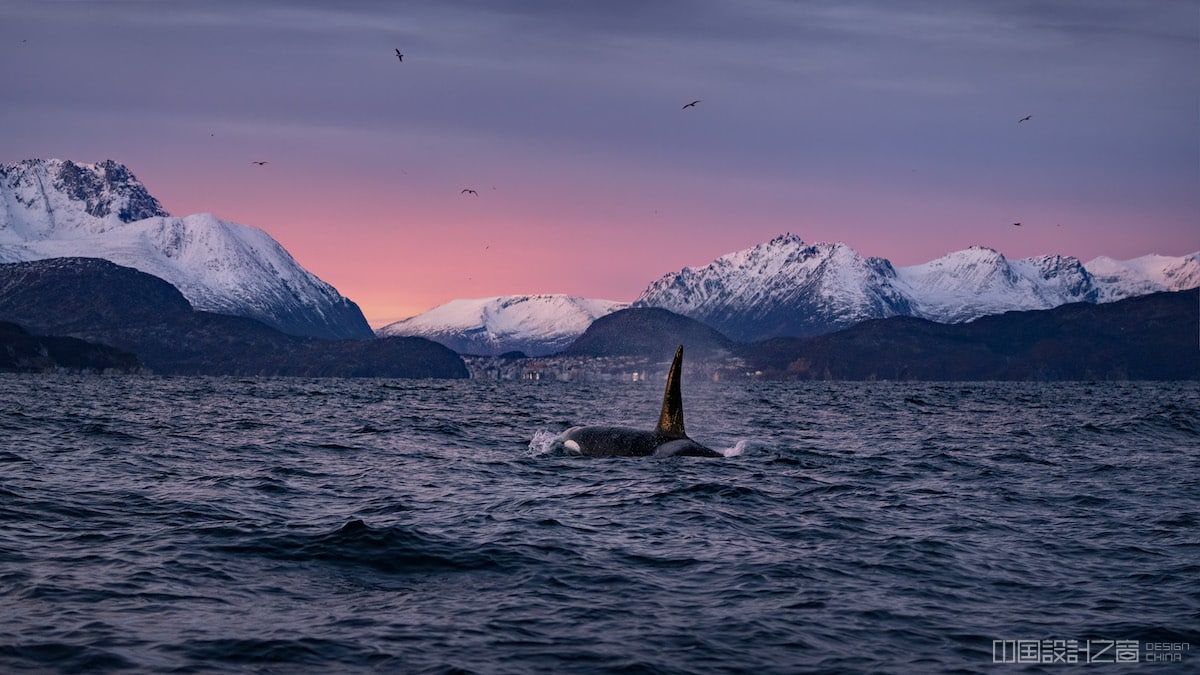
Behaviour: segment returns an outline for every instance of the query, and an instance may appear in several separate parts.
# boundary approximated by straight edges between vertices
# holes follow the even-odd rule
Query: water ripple
[[[36,671],[605,672],[973,672],[990,666],[992,638],[1129,639],[1200,643],[1200,564],[1200,387],[1194,384],[1093,384],[699,383],[685,391],[689,433],[727,456],[719,460],[600,460],[571,456],[555,444],[564,428],[592,422],[650,426],[662,392],[632,382],[588,387],[565,384],[190,378],[2,376],[0,394],[0,671]]]

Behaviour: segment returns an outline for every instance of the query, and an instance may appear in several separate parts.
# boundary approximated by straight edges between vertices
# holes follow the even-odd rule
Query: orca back
[[[667,457],[719,457],[724,456],[693,441],[685,434],[681,390],[681,373],[683,348],[681,344],[676,351],[668,376],[658,426],[652,431],[643,431],[624,427],[606,426],[573,427],[564,433],[563,446],[570,451],[590,456]]]

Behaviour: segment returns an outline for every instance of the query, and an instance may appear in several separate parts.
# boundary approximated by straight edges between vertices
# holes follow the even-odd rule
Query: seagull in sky
[[[398,47],[397,49],[394,49],[395,53],[398,58],[399,62],[403,62],[403,54],[399,51]]]
[[[1018,120],[1018,124],[1031,120],[1032,115],[1028,115]]]
[[[1021,227],[1023,223],[1019,222],[1015,222],[1014,224],[1013,222],[1013,226],[1017,227]]]
[[[478,194],[475,190],[471,189],[464,189],[462,190],[461,190],[460,194],[468,194],[476,196],[478,196]]]
[[[702,100],[695,100],[685,105],[684,105],[682,109],[686,109],[690,107],[695,107]]]
[[[269,161],[252,161],[251,163],[259,166],[263,166],[269,163],[267,162]]]

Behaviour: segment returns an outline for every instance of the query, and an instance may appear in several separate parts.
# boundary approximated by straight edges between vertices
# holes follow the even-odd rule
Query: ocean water
[[[657,384],[604,384],[2,376],[0,391],[0,670],[355,672],[965,672],[993,667],[993,639],[1134,640],[1144,652],[1147,642],[1200,642],[1200,387],[1195,384],[1052,384],[684,383],[685,416],[691,436],[732,456],[721,459],[588,459],[553,452],[555,434],[575,424],[607,422],[649,427],[656,418],[662,389]],[[1152,672],[1196,672],[1200,654],[1193,652]]]

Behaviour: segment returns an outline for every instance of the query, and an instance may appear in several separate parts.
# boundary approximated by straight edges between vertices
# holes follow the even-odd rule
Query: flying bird
[[[695,107],[702,100],[695,100],[685,105],[684,105],[682,109],[685,109],[691,107]]]
[[[403,60],[403,54],[398,50],[400,49],[394,49],[395,53],[401,63]]]
[[[1021,222],[1016,222],[1012,224],[1014,225],[1013,226],[1019,227],[1023,226]]]
[[[478,194],[475,190],[471,189],[464,189],[462,190],[461,190],[460,194],[470,194],[476,196],[478,196]]]
[[[1029,115],[1018,120],[1018,124],[1031,120],[1032,115]]]
[[[269,161],[252,161],[251,163],[259,166],[263,166],[269,163],[267,162]]]

